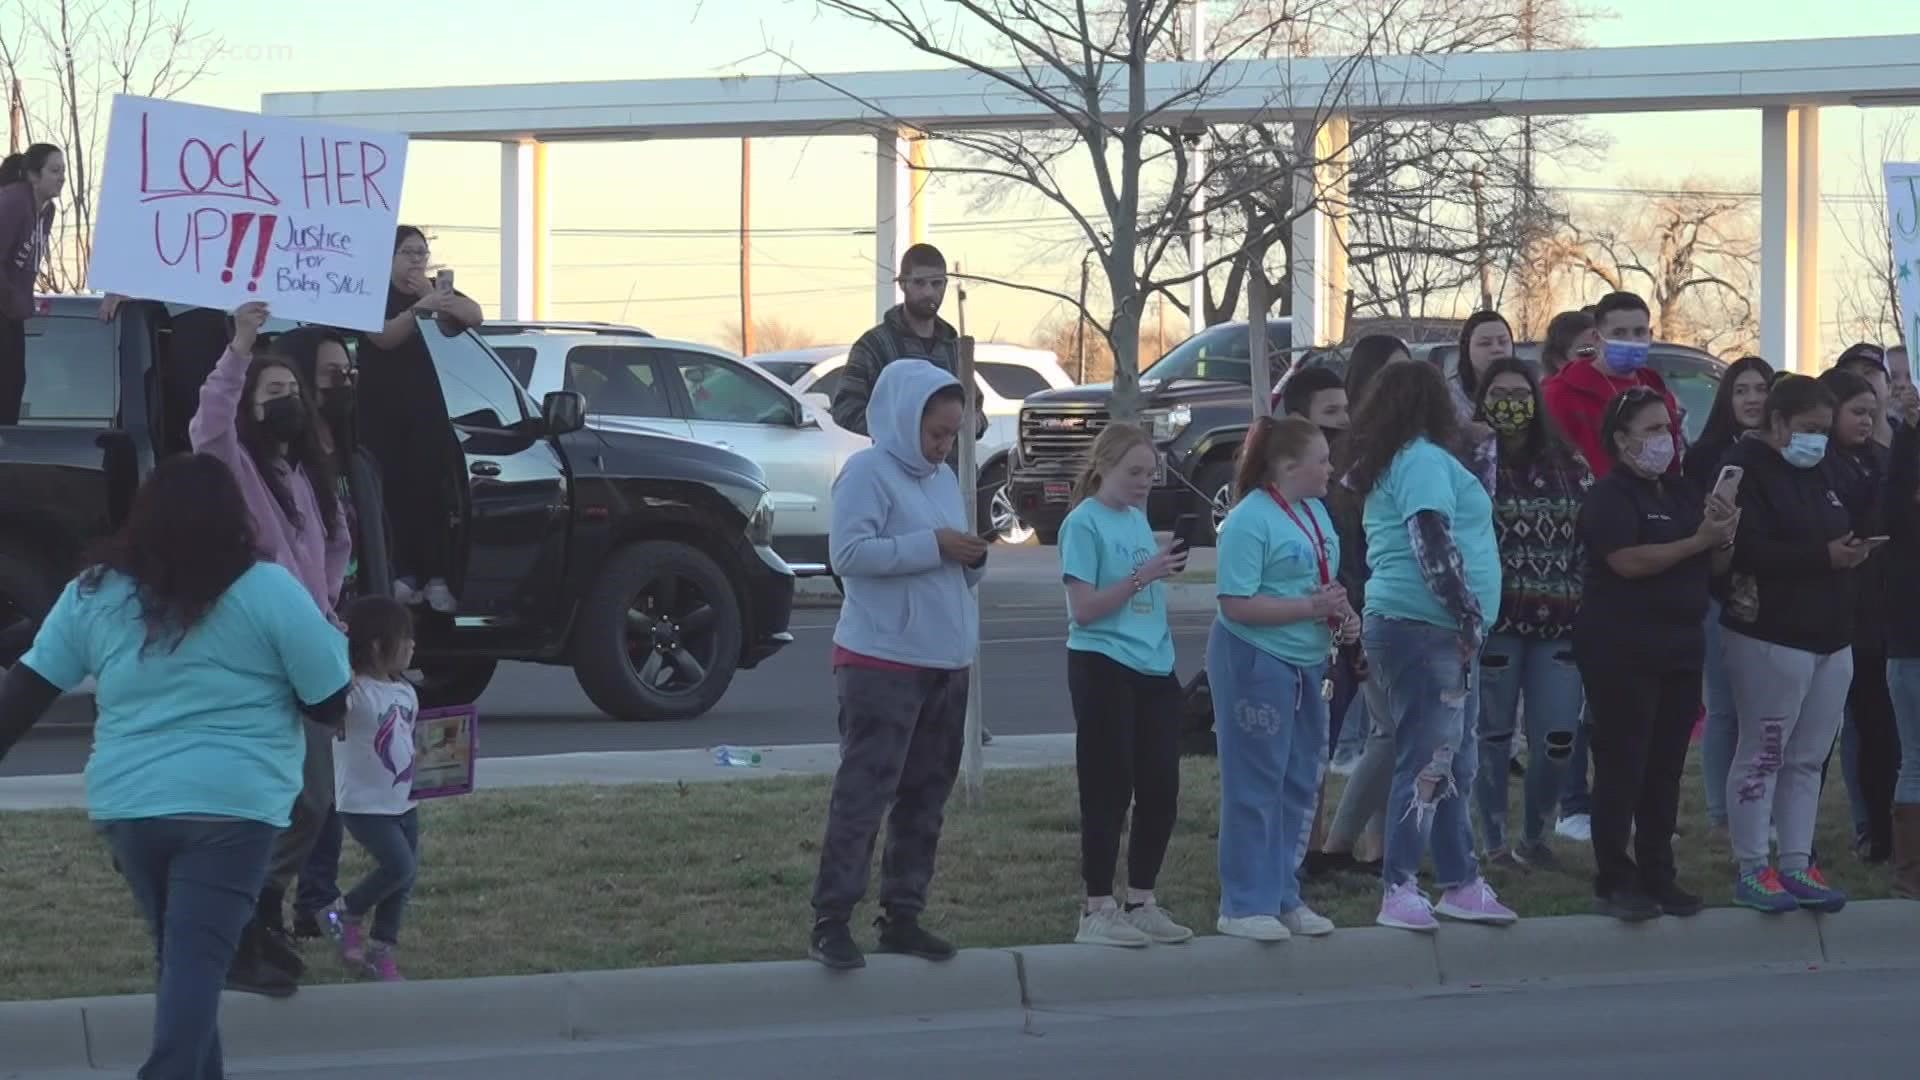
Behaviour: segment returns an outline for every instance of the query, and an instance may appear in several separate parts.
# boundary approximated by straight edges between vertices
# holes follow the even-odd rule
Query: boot
[[[229,990],[266,996],[272,998],[284,998],[292,996],[297,991],[297,982],[289,973],[268,963],[264,955],[264,946],[268,935],[266,930],[256,922],[250,922],[243,930],[227,976],[226,985]]]
[[[266,965],[284,972],[295,982],[305,975],[306,966],[287,929],[284,917],[284,894],[269,885],[264,887],[258,901],[254,924],[263,931],[258,942],[262,960]]]
[[[1893,891],[1895,895],[1909,899],[1920,900],[1920,804],[1894,804],[1893,809]]]

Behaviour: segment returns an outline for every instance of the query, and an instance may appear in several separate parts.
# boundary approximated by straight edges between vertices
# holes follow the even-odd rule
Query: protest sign
[[[350,329],[379,330],[384,314],[407,147],[406,136],[118,94],[114,99],[89,278],[91,289],[138,298],[230,310],[250,300],[266,301],[276,316]]]
[[[1891,260],[1901,314],[1901,338],[1910,350],[1920,347],[1920,163],[1890,163],[1884,165],[1890,237]]]
[[[422,710],[417,714],[415,724],[415,750],[411,799],[422,800],[469,793],[473,791],[477,750],[477,709],[471,705]]]

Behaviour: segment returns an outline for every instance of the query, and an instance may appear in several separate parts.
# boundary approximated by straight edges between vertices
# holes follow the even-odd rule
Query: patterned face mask
[[[1511,435],[1526,431],[1532,423],[1535,415],[1535,403],[1531,398],[1515,399],[1504,398],[1486,401],[1484,408],[1489,424],[1499,433]]]

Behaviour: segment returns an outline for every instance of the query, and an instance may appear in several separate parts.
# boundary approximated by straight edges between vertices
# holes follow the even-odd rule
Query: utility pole
[[[754,328],[751,298],[750,222],[751,188],[751,139],[743,137],[741,143],[739,254],[739,279],[742,357],[754,354]]]
[[[964,338],[966,334],[966,303],[967,295],[963,268],[960,263],[956,262],[954,268],[954,279],[957,291],[957,329],[960,336]]]
[[[1195,332],[1208,325],[1206,306],[1207,280],[1203,269],[1207,264],[1207,224],[1204,214],[1206,199],[1203,181],[1206,171],[1207,157],[1204,129],[1190,136],[1188,155],[1188,171],[1190,186],[1189,263],[1195,276],[1190,285],[1190,323]],[[1206,60],[1205,35],[1205,0],[1191,0],[1190,40],[1187,48],[1188,59],[1196,62]]]
[[[1471,186],[1476,234],[1476,256],[1480,286],[1480,310],[1493,310],[1490,263],[1487,256],[1488,241],[1485,218],[1484,171],[1476,166],[1473,172]]]
[[[1086,307],[1091,251],[1083,256],[1078,297],[1078,307],[1075,313],[1076,322],[1074,337],[1074,347],[1077,365],[1076,381],[1083,385],[1086,380],[1086,364],[1085,341]]]

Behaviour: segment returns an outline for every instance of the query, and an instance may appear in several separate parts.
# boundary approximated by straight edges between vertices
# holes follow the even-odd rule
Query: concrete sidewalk
[[[1069,945],[969,950],[947,965],[876,955],[865,970],[841,974],[801,961],[310,987],[286,1002],[229,993],[222,1002],[222,1039],[230,1071],[258,1068],[277,1060],[395,1051],[427,1052],[454,1043],[467,1055],[510,1046],[575,1044],[600,1040],[897,1020],[935,1020],[962,1014],[996,1012],[1015,1017],[1228,995],[1334,995],[1374,991],[1449,993],[1597,978],[1631,980],[1817,967],[1910,968],[1920,963],[1920,905],[1902,900],[1854,904],[1841,914],[1768,916],[1739,909],[1711,909],[1697,917],[1629,925],[1594,916],[1532,919],[1504,929],[1451,923],[1432,936],[1378,928],[1340,929],[1330,937],[1267,945],[1207,935],[1183,946],[1122,950]],[[151,1033],[153,1000],[145,995],[0,1004],[0,1077],[51,1069],[131,1071],[143,1059]]]
[[[759,767],[728,767],[717,765],[714,754],[707,749],[576,753],[519,757],[481,758],[476,767],[476,789],[481,792],[530,787],[732,781],[775,777],[831,774],[839,764],[839,747],[835,743],[758,747],[763,761]],[[0,811],[84,809],[86,805],[84,777],[78,774],[0,778]],[[1074,736],[1070,734],[1000,736],[984,749],[985,767],[994,770],[1066,766],[1074,763]],[[484,746],[484,720],[480,737]]]

